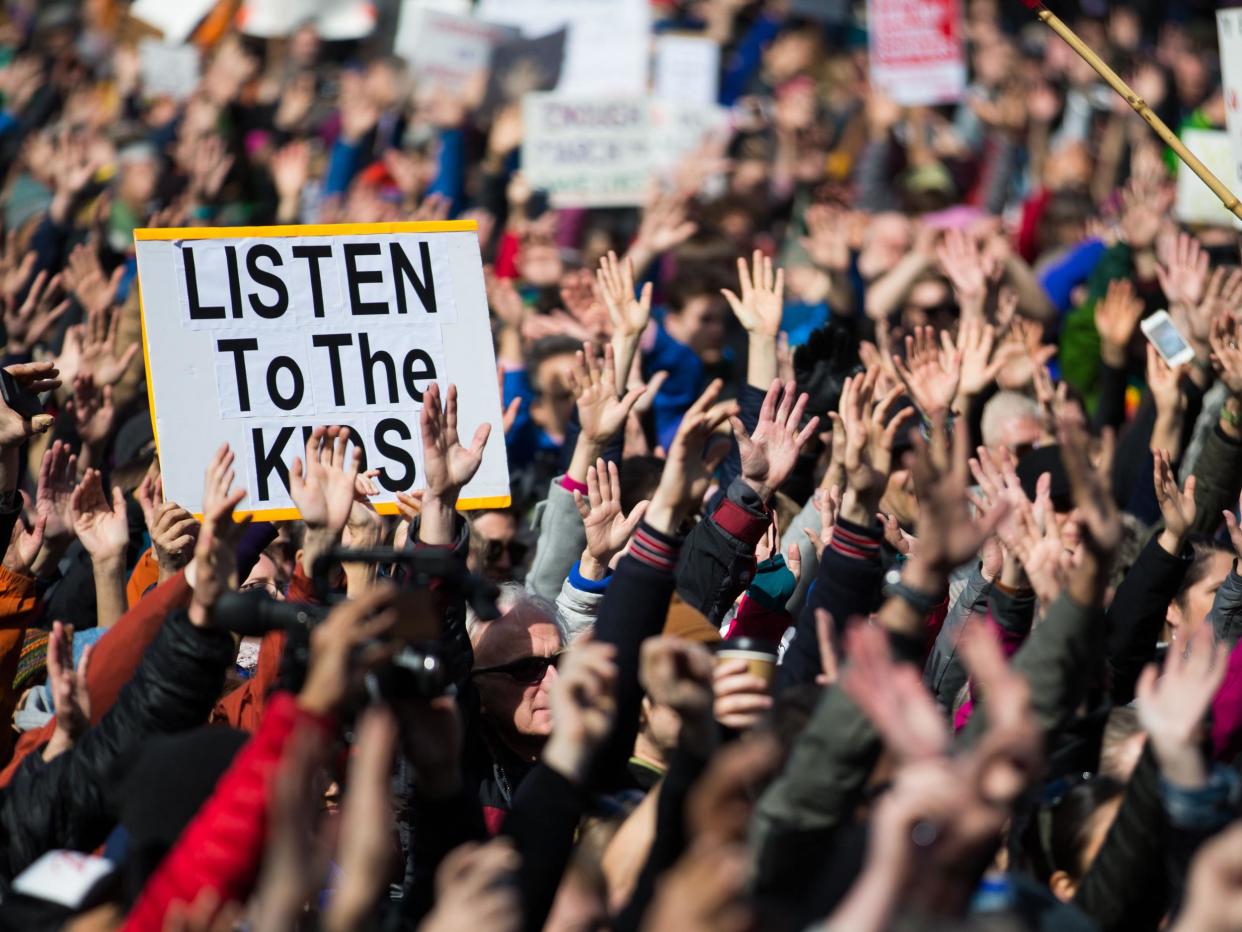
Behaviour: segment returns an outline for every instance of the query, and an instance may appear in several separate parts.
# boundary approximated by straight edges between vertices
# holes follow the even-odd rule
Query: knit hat
[[[1027,497],[1033,501],[1035,497],[1038,480],[1043,473],[1049,473],[1051,478],[1050,495],[1054,510],[1063,513],[1073,509],[1073,496],[1068,474],[1060,454],[1058,445],[1051,445],[1037,448],[1026,453],[1019,461],[1016,467],[1016,474]]]

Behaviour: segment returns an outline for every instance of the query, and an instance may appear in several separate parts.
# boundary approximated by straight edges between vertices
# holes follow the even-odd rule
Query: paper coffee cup
[[[768,643],[755,638],[737,638],[722,642],[716,650],[715,658],[717,663],[735,660],[744,660],[747,664],[747,672],[763,679],[770,684],[773,678],[778,655],[776,647]]]

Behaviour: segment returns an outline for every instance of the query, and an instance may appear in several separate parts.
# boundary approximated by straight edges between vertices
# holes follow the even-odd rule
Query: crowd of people
[[[719,87],[731,124],[652,185],[641,208],[557,209],[522,176],[522,103],[419,85],[382,41],[323,43],[309,24],[280,42],[246,39],[218,17],[202,31],[203,77],[185,100],[145,91],[125,3],[12,0],[0,25],[0,314],[5,342],[0,389],[0,849],[0,928],[176,930],[730,930],[1007,928],[1206,931],[1242,929],[1242,525],[1242,275],[1235,229],[1177,222],[1174,159],[1096,73],[1019,6],[968,0],[962,14],[970,81],[957,104],[903,107],[869,83],[864,20],[828,25],[789,0],[652,0],[654,28],[704,34],[722,47]],[[436,220],[476,220],[497,363],[496,381],[432,385],[407,422],[421,437],[420,479],[392,517],[375,511],[378,488],[340,425],[316,427],[288,476],[300,521],[247,521],[235,453],[225,445],[206,466],[201,517],[165,498],[145,381],[133,232],[138,227]],[[1214,22],[1205,4],[1083,4],[1061,13],[1173,128],[1224,127]],[[457,511],[487,445],[506,445],[512,507]],[[1164,308],[1194,356],[1175,366],[1145,340],[1139,323]],[[504,423],[458,425],[457,396],[496,387]],[[243,623],[262,603],[300,622],[259,632]],[[339,548],[393,548],[393,562],[330,562]]]

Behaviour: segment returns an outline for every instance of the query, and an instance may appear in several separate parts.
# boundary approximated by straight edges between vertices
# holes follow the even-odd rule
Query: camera
[[[288,634],[279,677],[283,686],[296,692],[304,680],[310,652],[310,633],[343,598],[332,591],[332,569],[342,562],[377,563],[383,575],[411,596],[411,617],[407,620],[403,646],[389,663],[368,675],[367,688],[374,699],[393,700],[435,697],[446,693],[454,681],[444,658],[438,630],[438,604],[441,599],[463,598],[479,618],[487,620],[498,617],[495,585],[468,572],[462,559],[449,551],[437,549],[399,550],[391,548],[351,549],[337,547],[317,557],[312,568],[312,584],[319,604],[289,603],[272,598],[266,591],[230,592],[220,597],[215,610],[215,624],[240,636],[259,636],[278,629]]]

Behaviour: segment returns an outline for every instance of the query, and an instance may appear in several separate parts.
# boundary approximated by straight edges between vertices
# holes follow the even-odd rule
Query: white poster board
[[[330,41],[354,40],[366,37],[374,30],[377,18],[375,4],[369,0],[245,0],[237,15],[237,21],[240,31],[247,35],[260,38],[285,38],[307,23],[313,24],[321,38]]]
[[[129,14],[161,32],[166,43],[179,44],[186,41],[204,18],[215,6],[218,0],[141,0],[136,0],[129,8]]]
[[[422,28],[428,14],[437,12],[460,16],[468,16],[470,12],[470,0],[402,0],[398,15],[397,30],[394,42],[394,52],[408,61],[417,53],[422,39]]]
[[[658,175],[672,169],[678,160],[701,144],[705,136],[724,125],[727,117],[724,109],[639,97],[591,98],[553,93],[528,94],[523,98],[524,131],[522,162],[524,176],[534,188],[548,191],[554,207],[636,206],[643,203]]]
[[[138,49],[143,92],[149,96],[167,96],[177,100],[182,100],[191,95],[197,86],[200,75],[200,57],[198,48],[193,45],[175,45],[152,39],[144,39],[139,42]]]
[[[1226,227],[1240,226],[1237,219],[1191,169],[1179,162],[1177,169],[1177,181],[1175,215],[1180,222]],[[1222,130],[1186,129],[1181,132],[1181,140],[1203,163],[1214,174],[1233,190],[1237,190],[1236,164],[1229,134]]]
[[[867,27],[871,81],[896,102],[905,106],[931,105],[955,101],[961,98],[967,81],[962,32],[962,18],[959,0],[867,0]]]
[[[410,65],[420,88],[432,88],[457,93],[464,91],[478,76],[486,73],[494,46],[520,35],[515,28],[486,22],[469,17],[430,11],[424,13],[419,33],[421,39],[414,48],[396,50]]]
[[[616,95],[645,93],[647,86],[651,29],[649,0],[479,0],[478,15],[484,20],[514,26],[522,30],[523,35],[531,38],[546,35],[564,27],[568,29],[566,56],[558,89],[581,95]]]
[[[200,513],[204,468],[225,441],[235,452],[238,481],[249,493],[242,507],[262,520],[297,518],[287,487],[289,465],[304,452],[305,438],[315,425],[347,425],[364,452],[366,467],[378,469],[381,495],[372,500],[381,513],[396,513],[396,492],[424,488],[420,417],[425,390],[434,380],[445,392],[450,381],[458,386],[460,432],[466,443],[482,422],[494,425],[480,471],[462,493],[462,509],[508,506],[509,482],[492,343],[476,227],[473,221],[230,228],[139,229],[135,231],[149,396],[166,497]]]
[[[1227,132],[1230,141],[1232,157],[1229,172],[1217,175],[1235,194],[1242,185],[1242,8],[1217,10],[1217,17],[1222,90],[1225,104]]]
[[[717,104],[720,66],[720,48],[717,42],[707,37],[669,33],[656,38],[652,88],[655,97],[705,105]]]

